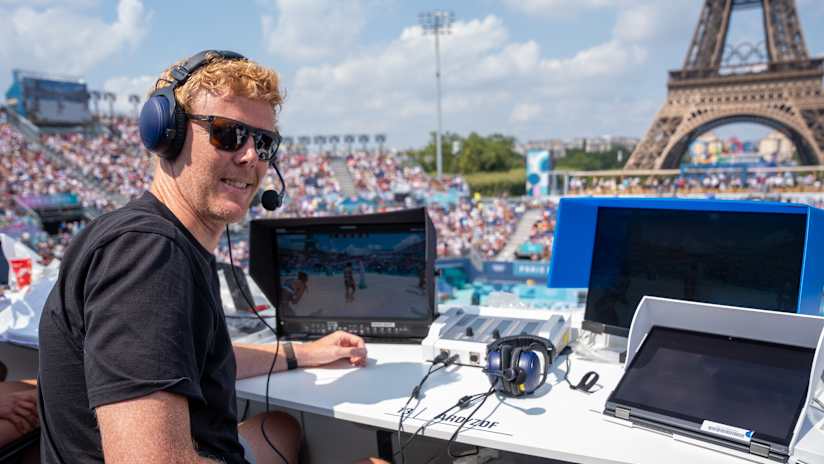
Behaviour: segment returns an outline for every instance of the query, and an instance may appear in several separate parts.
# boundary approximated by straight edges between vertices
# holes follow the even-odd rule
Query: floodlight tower
[[[383,145],[386,141],[386,135],[384,134],[376,134],[374,137],[375,142],[379,143],[378,144],[378,151],[379,155],[383,154]]]
[[[283,136],[282,143],[284,150],[285,153],[289,153],[293,152],[294,148],[295,141],[294,137],[290,136]]]
[[[133,105],[133,117],[137,119],[138,111],[138,106],[140,102],[140,96],[135,94],[130,94],[128,98],[129,102]]]
[[[319,153],[323,153],[323,149],[325,144],[326,144],[326,137],[322,135],[315,135],[313,138],[314,144],[318,147],[318,151]]]
[[[105,101],[108,101],[109,105],[109,109],[110,119],[114,119],[114,111],[113,107],[117,97],[113,92],[104,92],[102,96]]]
[[[367,143],[368,145],[370,139],[369,135],[365,134],[362,134],[358,136],[358,141],[361,143],[363,152],[367,152]]]
[[[337,135],[332,135],[327,138],[329,142],[332,146],[332,151],[335,157],[338,155],[337,150],[337,144],[340,143],[340,137]]]
[[[99,101],[101,100],[102,96],[101,92],[96,90],[93,90],[89,92],[89,97],[92,101],[93,102],[94,110],[95,115],[99,118],[100,114],[99,109]]]
[[[419,14],[419,21],[425,33],[431,33],[435,39],[436,71],[437,103],[437,118],[436,147],[436,166],[438,179],[442,178],[442,151],[441,140],[442,126],[441,93],[440,59],[439,44],[439,36],[442,34],[449,34],[451,31],[451,25],[454,20],[454,14],[450,11],[436,10]]]
[[[352,134],[348,134],[344,136],[344,141],[347,145],[348,149],[348,153],[351,154],[352,152],[352,145],[355,141],[355,135]]]
[[[311,143],[311,139],[312,140],[310,136],[298,136],[297,140],[298,140],[299,149],[304,153],[308,153],[308,148]]]

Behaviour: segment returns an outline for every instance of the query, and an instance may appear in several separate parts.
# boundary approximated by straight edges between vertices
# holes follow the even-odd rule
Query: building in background
[[[5,94],[7,106],[17,113],[39,126],[78,126],[87,124],[92,121],[92,115],[89,109],[89,94],[86,84],[82,79],[20,70],[13,70],[13,82]]]

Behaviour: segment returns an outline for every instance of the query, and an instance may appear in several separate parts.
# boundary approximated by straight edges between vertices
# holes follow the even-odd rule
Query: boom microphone
[[[273,211],[282,205],[285,195],[286,185],[285,187],[285,182],[276,164],[273,160],[270,164],[274,168],[281,183],[281,189],[279,193],[273,189],[265,190],[261,196],[261,204],[263,208],[269,211]]]
[[[263,191],[261,198],[261,203],[262,207],[269,211],[273,211],[279,207],[281,203],[281,198],[277,191],[271,189]]]

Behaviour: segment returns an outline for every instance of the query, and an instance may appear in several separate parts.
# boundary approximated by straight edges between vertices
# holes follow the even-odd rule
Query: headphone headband
[[[144,104],[140,114],[139,122],[141,138],[145,147],[160,157],[171,161],[177,157],[185,141],[187,117],[176,100],[175,90],[181,86],[201,67],[208,63],[212,55],[229,60],[247,60],[244,56],[236,52],[224,50],[204,50],[190,57],[181,65],[176,65],[171,68],[170,73],[172,79],[167,86],[156,88]]]
[[[173,66],[170,73],[176,82],[172,86],[177,87],[184,84],[193,73],[202,66],[208,63],[210,54],[215,55],[221,58],[229,60],[247,60],[244,56],[236,52],[225,50],[204,50],[188,58],[184,64]]]
[[[554,350],[550,341],[542,337],[524,334],[499,338],[487,346],[487,353],[499,349],[501,345],[506,344],[514,348],[516,347],[527,348],[531,349],[534,345],[538,345],[547,355]]]

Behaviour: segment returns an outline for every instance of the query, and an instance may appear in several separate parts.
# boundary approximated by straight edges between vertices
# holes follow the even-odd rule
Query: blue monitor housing
[[[824,286],[824,262],[818,257],[824,257],[824,211],[804,205],[754,201],[657,198],[564,198],[560,202],[548,282],[550,288],[588,288],[584,327],[588,330],[626,336],[636,308],[642,297],[647,295],[776,311],[821,315]]]

